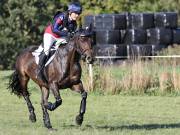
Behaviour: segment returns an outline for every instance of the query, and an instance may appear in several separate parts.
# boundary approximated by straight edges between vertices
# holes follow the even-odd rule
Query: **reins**
[[[80,46],[79,44],[78,46],[77,40],[79,40],[79,37],[85,37],[90,35],[81,35],[81,33],[79,34],[78,32],[80,31],[76,31],[73,37],[69,39],[68,44],[67,42],[67,46],[70,46],[76,50],[81,56],[85,56],[85,53],[90,50],[92,49],[88,48],[87,48],[83,50]],[[59,48],[57,49],[58,51],[58,55],[60,55]],[[73,42],[73,44],[71,43],[69,42]]]

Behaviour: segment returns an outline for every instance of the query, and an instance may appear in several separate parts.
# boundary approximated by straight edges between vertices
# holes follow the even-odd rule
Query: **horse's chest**
[[[79,64],[75,64],[72,69],[69,77],[71,83],[72,81],[72,83],[75,82],[80,81],[81,77],[81,68]]]
[[[79,64],[75,64],[68,73],[66,77],[61,81],[61,85],[63,88],[68,87],[69,87],[80,82],[81,76],[81,68]]]

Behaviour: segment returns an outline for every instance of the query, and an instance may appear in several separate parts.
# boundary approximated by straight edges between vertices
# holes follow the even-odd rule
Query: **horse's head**
[[[94,58],[93,57],[92,42],[92,29],[91,24],[90,26],[85,28],[85,29],[80,28],[76,34],[76,44],[77,50],[81,55],[81,56],[85,58],[86,62],[89,64],[93,63]]]

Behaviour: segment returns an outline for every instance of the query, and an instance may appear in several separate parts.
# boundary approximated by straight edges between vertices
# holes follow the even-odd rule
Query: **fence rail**
[[[169,55],[165,56],[135,56],[133,57],[144,58],[180,58],[180,55]],[[125,58],[129,58],[134,56],[95,56],[96,59],[112,59]]]

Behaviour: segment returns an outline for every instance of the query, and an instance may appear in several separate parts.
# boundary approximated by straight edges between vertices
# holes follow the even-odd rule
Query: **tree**
[[[144,12],[175,11],[180,13],[180,0],[166,0],[164,3],[164,0],[153,0],[149,1],[145,0],[93,0],[89,1],[85,0],[47,0],[49,1],[43,0],[0,0],[0,29],[1,27],[0,34],[0,69],[12,69],[13,65],[18,52],[24,48],[30,45],[39,45],[42,41],[43,32],[45,27],[50,22],[52,17],[58,9],[62,11],[67,9],[67,4],[72,1],[79,1],[83,6],[83,11],[82,18],[86,15],[91,14],[96,15],[94,14],[110,13],[133,12]]]
[[[45,27],[51,19],[53,15],[56,11],[55,9],[61,10],[65,7],[57,0],[46,1],[42,0],[1,0],[0,9],[0,29],[1,27],[0,35],[0,57],[1,59],[0,64],[3,69],[8,69],[12,67],[16,57],[19,51],[23,48],[25,48],[30,45],[39,45],[42,41],[42,35]]]

